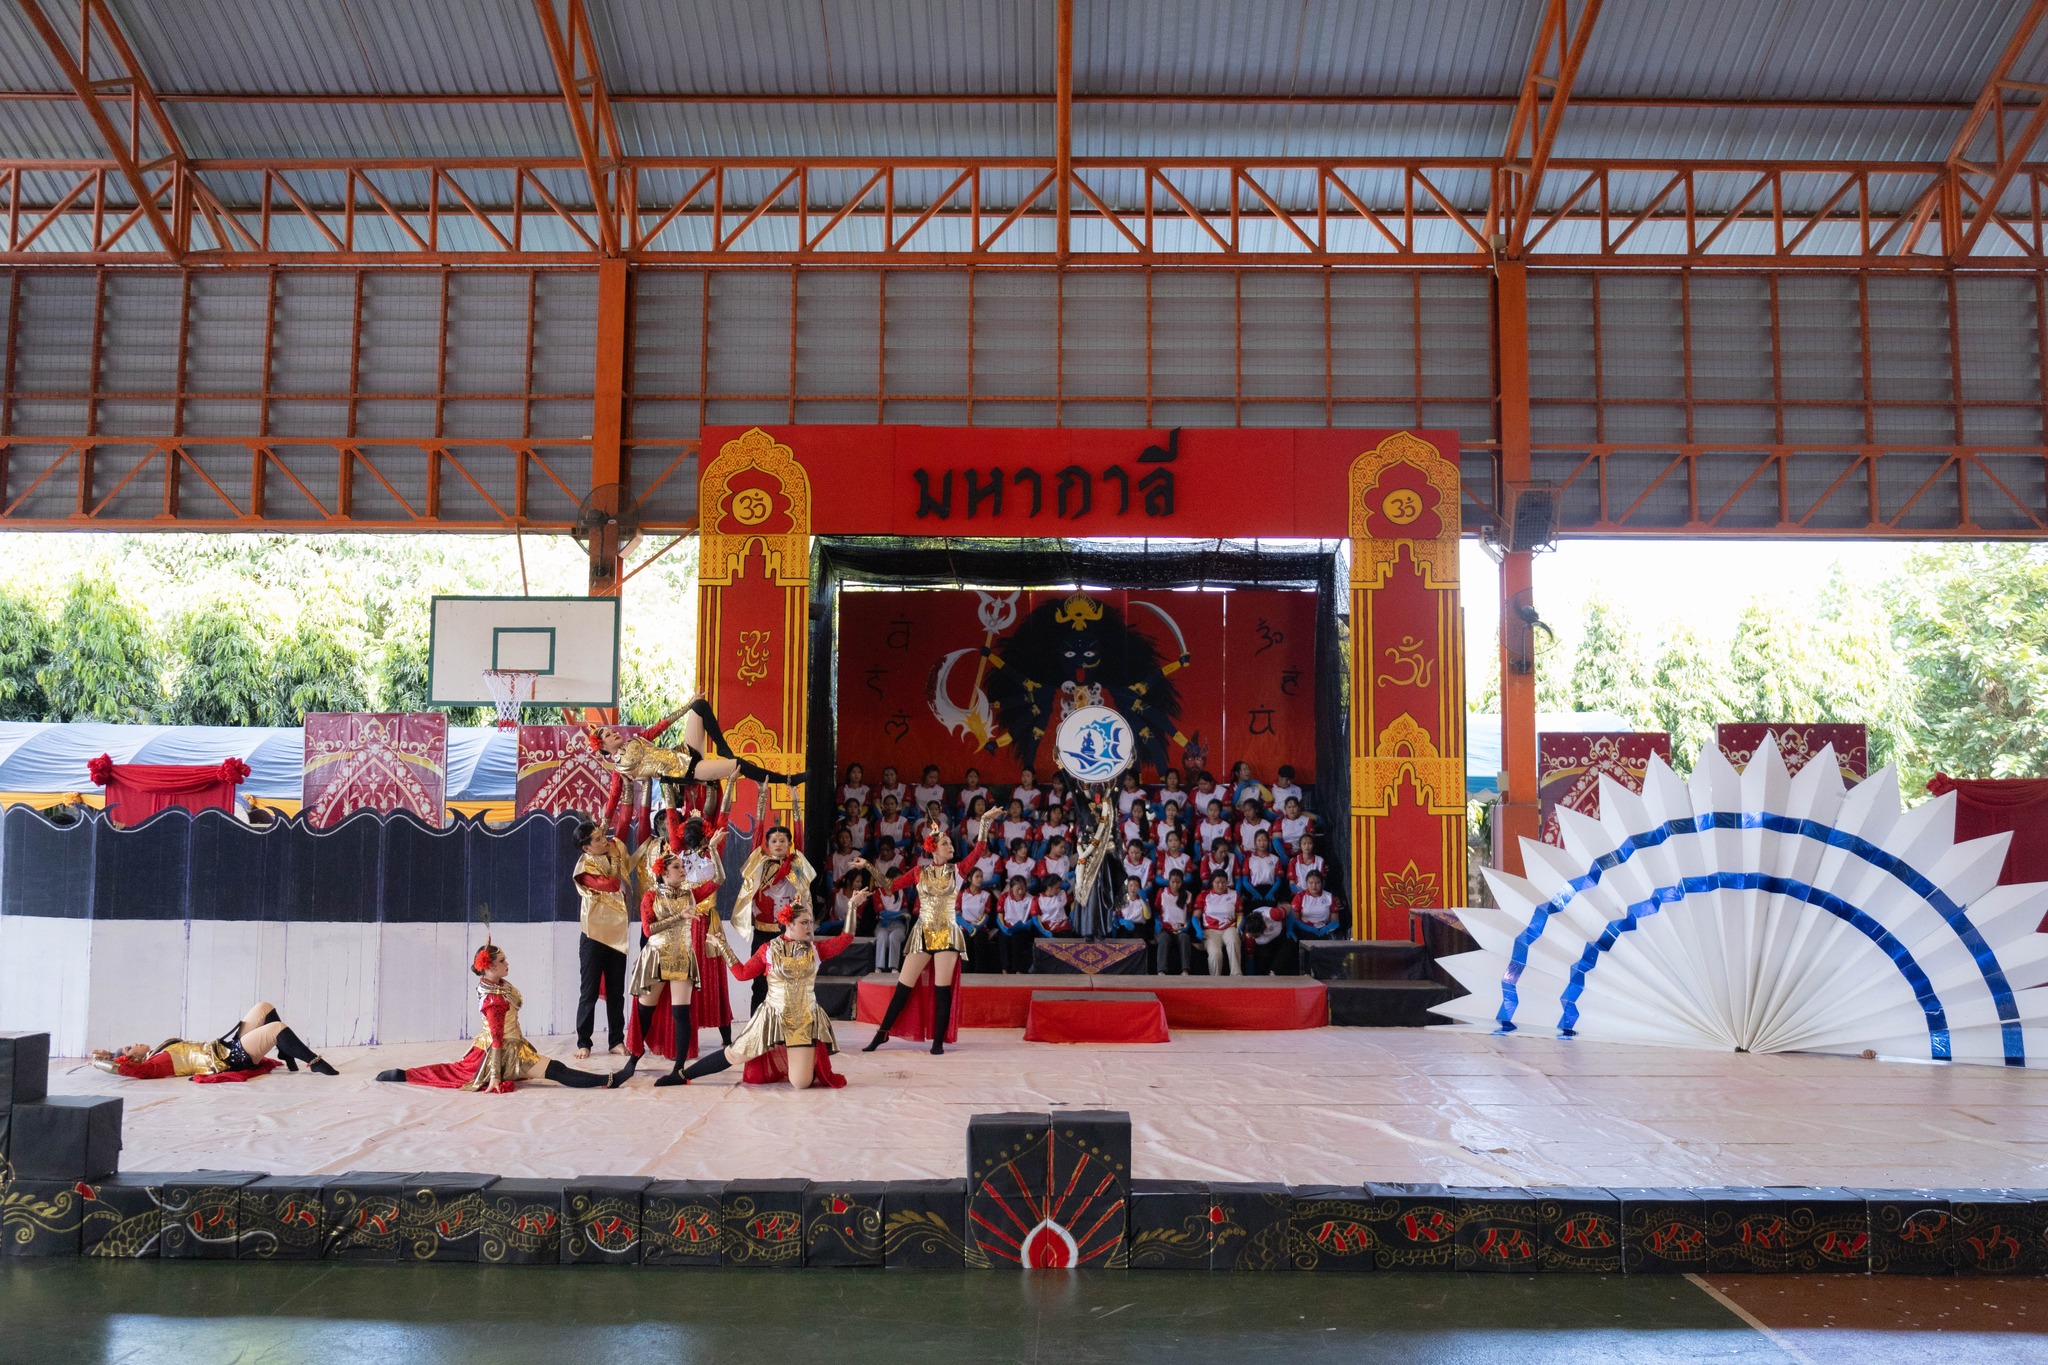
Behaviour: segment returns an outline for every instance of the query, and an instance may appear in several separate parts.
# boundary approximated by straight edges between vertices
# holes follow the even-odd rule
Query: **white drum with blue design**
[[[1091,705],[1075,709],[1065,716],[1055,734],[1056,759],[1061,769],[1078,781],[1091,784],[1107,783],[1116,780],[1136,760],[1135,733],[1129,722],[1118,712],[1105,706]]]

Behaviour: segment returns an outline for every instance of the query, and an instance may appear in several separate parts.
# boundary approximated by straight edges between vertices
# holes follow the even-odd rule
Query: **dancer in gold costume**
[[[966,948],[966,936],[957,918],[958,898],[965,881],[954,859],[955,848],[949,833],[935,830],[924,839],[929,863],[901,874],[892,884],[894,890],[917,889],[918,912],[896,987],[879,1029],[863,1051],[873,1051],[889,1040],[891,1031],[921,983],[927,964],[933,969],[934,987],[930,1052],[944,1054],[960,960]],[[976,833],[977,841],[964,862],[970,867],[984,856],[986,835],[995,815],[985,814]],[[864,858],[858,865],[874,871]]]
[[[376,1080],[489,1093],[511,1093],[516,1082],[535,1075],[574,1088],[601,1087],[606,1077],[569,1068],[559,1061],[542,1058],[525,1037],[518,1016],[523,1001],[519,991],[507,979],[509,961],[502,949],[488,942],[472,957],[471,970],[479,979],[477,989],[484,1026],[474,1040],[472,1050],[457,1062],[383,1071]]]
[[[844,1087],[845,1079],[833,1071],[829,1058],[838,1051],[832,1020],[816,1000],[815,985],[820,963],[842,953],[854,938],[849,931],[822,942],[814,942],[815,916],[806,900],[783,907],[781,934],[761,946],[748,961],[733,970],[740,979],[766,978],[768,988],[762,1004],[731,1044],[692,1063],[683,1074],[684,1083],[728,1069],[735,1060],[744,1064],[746,1083],[763,1084],[787,1079],[796,1089]],[[854,895],[854,909],[869,893],[864,889]]]

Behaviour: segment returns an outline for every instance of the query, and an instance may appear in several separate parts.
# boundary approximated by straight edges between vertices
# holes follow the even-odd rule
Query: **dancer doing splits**
[[[240,1021],[216,1040],[194,1041],[171,1037],[153,1048],[139,1042],[119,1051],[94,1050],[90,1064],[107,1073],[134,1079],[190,1077],[196,1081],[243,1081],[268,1072],[277,1064],[266,1059],[274,1048],[289,1070],[296,1072],[300,1061],[306,1061],[315,1074],[337,1076],[335,1068],[315,1054],[281,1018],[268,1001],[255,1003]]]
[[[842,953],[855,936],[849,931],[823,942],[814,942],[815,917],[807,901],[784,906],[781,934],[761,946],[746,963],[733,969],[740,979],[766,979],[766,998],[732,1044],[694,1061],[682,1074],[683,1083],[728,1069],[735,1060],[745,1064],[747,1083],[769,1083],[786,1077],[794,1088],[842,1088],[846,1080],[833,1071],[829,1057],[838,1051],[832,1020],[816,1001],[815,985],[820,963]],[[853,896],[854,912],[869,893],[865,888]]]
[[[510,962],[502,949],[488,942],[472,957],[471,970],[479,978],[477,992],[485,1029],[474,1039],[472,1050],[457,1062],[382,1071],[376,1080],[489,1093],[511,1093],[517,1082],[538,1072],[542,1078],[575,1088],[602,1087],[606,1077],[573,1069],[560,1062],[542,1058],[524,1036],[520,1023],[521,993],[506,980]]]
[[[641,1051],[630,1052],[625,1066],[607,1081],[610,1088],[620,1087],[634,1074],[647,1046],[659,999],[666,993],[670,1001],[674,1041],[674,1063],[670,1074],[656,1080],[656,1086],[680,1085],[689,1047],[696,1031],[692,1016],[693,992],[704,973],[723,970],[722,964],[731,958],[721,931],[707,933],[699,926],[716,918],[716,881],[709,882],[703,899],[689,883],[689,866],[680,852],[657,858],[652,869],[657,882],[643,897],[641,916],[645,943],[635,963],[629,988],[636,997],[635,1013]],[[693,822],[702,845],[702,822]]]
[[[942,1055],[950,1022],[955,980],[968,942],[957,918],[959,897],[964,881],[954,858],[955,849],[949,833],[937,830],[926,837],[925,848],[931,863],[911,869],[895,879],[891,888],[899,891],[917,888],[917,918],[910,934],[910,951],[906,953],[897,984],[880,1026],[864,1051],[874,1051],[886,1041],[930,963],[935,985],[931,1054]],[[965,863],[970,867],[984,857],[986,836],[994,813],[984,815]]]

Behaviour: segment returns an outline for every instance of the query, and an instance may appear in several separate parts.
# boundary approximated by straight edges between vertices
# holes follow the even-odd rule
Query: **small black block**
[[[154,1258],[160,1255],[162,1220],[162,1188],[166,1183],[183,1177],[184,1173],[121,1173],[90,1183],[84,1219],[82,1253],[87,1256],[115,1259]]]
[[[1429,1013],[1433,1007],[1459,993],[1435,981],[1380,980],[1325,982],[1332,1027],[1421,1027],[1440,1021]]]
[[[1832,1187],[1772,1187],[1771,1192],[1783,1197],[1786,1234],[1784,1265],[1789,1273],[1869,1273],[1869,1238],[1866,1200],[1850,1190]]]
[[[1786,1201],[1782,1190],[1742,1187],[1719,1187],[1700,1190],[1709,1268],[1715,1272],[1781,1273],[1787,1269],[1787,1254],[1791,1237],[1786,1219]]]
[[[1954,1273],[1956,1257],[1953,1216],[1947,1194],[1928,1190],[1853,1190],[1864,1196],[1870,1240],[1870,1273],[1944,1276]]]
[[[1374,1239],[1374,1264],[1381,1270],[1450,1270],[1456,1267],[1457,1200],[1450,1190],[1440,1185],[1401,1183],[1369,1183],[1363,1188],[1368,1206],[1368,1224]]]
[[[967,1181],[963,1178],[944,1180],[891,1181],[884,1192],[884,1264],[890,1268],[935,1269],[960,1269],[966,1265],[967,1239]]]
[[[885,1264],[883,1235],[886,1182],[812,1183],[806,1193],[804,1226],[805,1264],[814,1267],[881,1267]]]
[[[1624,1272],[1630,1274],[1689,1273],[1707,1270],[1709,1262],[1703,1201],[1694,1190],[1652,1187],[1615,1189],[1622,1205]]]
[[[2037,1276],[2048,1272],[2048,1192],[2031,1190],[1951,1191],[1956,1270],[1963,1275]]]
[[[1454,1187],[1452,1193],[1457,1203],[1456,1268],[1467,1271],[1528,1272],[1542,1269],[1542,1224],[1533,1192],[1524,1188]]]
[[[1257,1271],[1293,1271],[1296,1267],[1292,1249],[1294,1197],[1286,1186],[1273,1183],[1216,1183],[1211,1183],[1211,1270]]]
[[[1134,1180],[1131,1185],[1131,1209],[1129,1265],[1135,1269],[1163,1269],[1208,1270],[1216,1227],[1211,1186],[1205,1182],[1169,1180]]]
[[[722,1265],[762,1268],[800,1268],[804,1261],[804,1204],[809,1182],[799,1179],[727,1181],[722,1196],[720,1243]]]
[[[478,1260],[487,1264],[559,1264],[562,1238],[565,1182],[558,1180],[500,1179],[487,1189],[482,1215],[485,1223],[478,1237]]]
[[[1541,1231],[1540,1262],[1545,1272],[1619,1274],[1623,1268],[1623,1243],[1620,1200],[1609,1190],[1596,1187],[1544,1187],[1531,1191]]]
[[[173,1259],[236,1259],[238,1254],[238,1205],[241,1188],[263,1178],[262,1172],[199,1171],[184,1174],[166,1182],[161,1189],[163,1216],[160,1256]]]
[[[89,1181],[103,1178],[116,1172],[121,1144],[123,1101],[118,1097],[60,1096],[13,1104],[9,1156],[17,1179]]]
[[[0,1111],[12,1104],[28,1103],[46,1098],[50,1051],[49,1034],[40,1032],[0,1032]]]
[[[360,1261],[394,1262],[399,1259],[405,1172],[352,1172],[330,1178],[323,1188],[329,1259]]]
[[[0,1256],[11,1258],[77,1257],[81,1254],[83,1218],[88,1199],[76,1180],[16,1179],[0,1188]]]
[[[1296,1270],[1367,1271],[1375,1269],[1375,1249],[1370,1206],[1362,1186],[1297,1186],[1289,1188],[1293,1203],[1289,1244]]]
[[[1073,1111],[1056,1114],[1016,1113],[974,1116],[969,1122],[969,1263],[975,1267],[1122,1268],[1127,1264],[1128,1188],[1130,1164],[1129,1115],[1113,1111]]]
[[[485,1213],[489,1188],[497,1181],[496,1175],[461,1172],[421,1172],[406,1177],[401,1207],[400,1260],[477,1263],[482,1234],[488,1222]]]
[[[263,1177],[240,1187],[237,1197],[237,1229],[240,1260],[305,1261],[323,1259],[328,1244],[324,1187],[332,1177],[319,1175]]]
[[[715,1266],[719,1265],[724,1181],[677,1180],[657,1182],[647,1187],[642,1198],[642,1264],[663,1266]]]
[[[643,1192],[653,1181],[646,1177],[600,1177],[569,1180],[563,1186],[564,1229],[561,1245],[562,1264],[637,1264],[640,1258],[640,1234]]]

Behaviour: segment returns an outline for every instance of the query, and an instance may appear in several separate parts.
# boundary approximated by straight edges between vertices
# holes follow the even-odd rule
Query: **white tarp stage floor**
[[[622,1092],[575,1091],[539,1082],[512,1096],[482,1096],[373,1082],[377,1070],[458,1057],[460,1043],[330,1050],[339,1079],[281,1072],[241,1085],[120,1081],[73,1060],[52,1065],[52,1093],[121,1095],[126,1101],[124,1170],[251,1169],[280,1175],[372,1170],[472,1170],[509,1176],[648,1175],[664,1178],[940,1179],[964,1174],[966,1124],[974,1113],[1065,1108],[1127,1110],[1133,1116],[1136,1177],[1335,1184],[1405,1181],[1474,1185],[2048,1187],[2048,1073],[1981,1066],[1937,1066],[1802,1055],[1741,1055],[1432,1030],[1325,1029],[1284,1033],[1182,1032],[1164,1046],[1059,1046],[1024,1043],[1016,1030],[971,1030],[941,1059],[908,1042],[860,1056],[870,1026],[842,1023],[842,1091],[742,1086],[735,1069],[685,1088],[652,1089],[647,1069]],[[539,1040],[544,1053],[568,1060],[572,1039]],[[585,1065],[610,1070],[618,1059],[598,1056]]]

